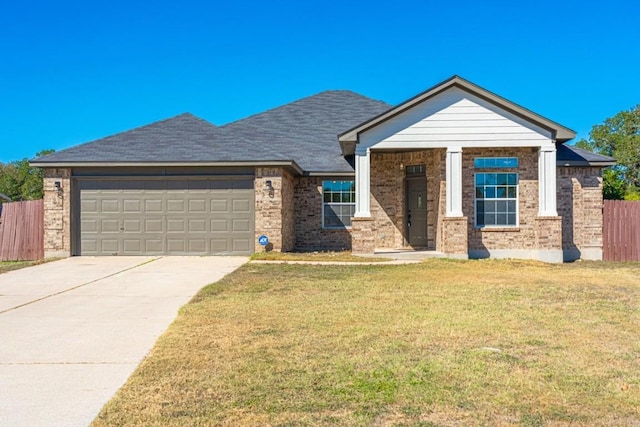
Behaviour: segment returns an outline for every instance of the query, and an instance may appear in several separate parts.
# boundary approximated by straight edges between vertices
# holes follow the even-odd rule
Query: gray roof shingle
[[[391,105],[365,97],[350,91],[326,91],[256,115],[227,124],[221,128],[256,144],[268,144],[270,149],[296,161],[305,171],[317,171],[352,172],[353,168],[342,155],[336,135],[378,114],[389,109]]]
[[[572,145],[564,144],[559,144],[557,147],[557,164],[560,166],[610,166],[616,163],[615,159],[611,157],[591,152]]]
[[[224,162],[295,161],[304,171],[335,172],[350,172],[354,169],[341,154],[337,134],[389,108],[389,105],[348,91],[326,91],[259,114],[218,127],[189,113],[184,114],[63,150],[34,160],[36,164],[59,163],[159,163],[180,162],[191,163]]]
[[[295,162],[304,172],[353,172],[353,166],[342,154],[338,139],[338,135],[390,109],[391,105],[362,96],[353,92],[341,91],[327,91],[218,127],[207,121],[188,113],[76,146],[36,159],[32,162],[39,165],[56,164],[67,164],[118,163],[122,164],[169,163],[264,162]],[[614,164],[615,159],[563,144],[558,144],[558,164],[575,166],[604,165]]]

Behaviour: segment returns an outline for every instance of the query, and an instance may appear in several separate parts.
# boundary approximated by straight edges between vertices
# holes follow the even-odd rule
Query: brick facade
[[[565,261],[571,261],[577,259],[598,260],[602,259],[602,229],[603,225],[602,168],[590,167],[559,167],[557,173],[558,201],[558,214],[563,217],[562,230],[562,245],[565,255]]]
[[[255,197],[255,229],[256,243],[259,236],[265,234],[269,239],[269,244],[264,248],[256,244],[256,251],[266,250],[289,251],[293,249],[295,240],[294,227],[295,220],[294,207],[294,179],[292,175],[282,168],[256,168],[254,181]],[[267,186],[267,180],[271,185],[271,191]]]
[[[407,166],[418,165],[425,165],[426,171],[427,193],[426,197],[427,209],[427,249],[436,249],[438,226],[438,207],[440,203],[440,185],[443,180],[444,172],[444,150],[428,150],[424,151],[399,153],[372,153],[371,158],[371,214],[375,221],[375,248],[400,248],[407,247],[405,226],[406,220],[405,179]]]
[[[44,172],[44,254],[45,258],[56,257],[68,257],[71,253],[71,182],[71,169],[62,169],[47,168]],[[60,182],[61,191],[57,191],[55,183]]]
[[[291,207],[292,212],[295,211],[295,248],[302,251],[315,250],[349,250],[352,246],[351,229],[322,229],[322,207],[323,203],[322,184],[324,180],[354,180],[353,175],[344,177],[300,177],[295,179],[295,185],[293,203]]]
[[[538,223],[535,221],[538,215],[539,206],[538,179],[538,150],[533,148],[512,148],[510,149],[464,149],[463,154],[463,213],[468,217],[469,245],[469,251],[514,250],[537,250],[536,238]],[[518,190],[518,227],[492,228],[475,228],[475,209],[474,205],[475,195],[475,173],[479,171],[474,168],[474,161],[475,157],[518,157],[519,165],[517,169],[482,169],[481,172],[517,172],[519,181]]]
[[[375,249],[406,248],[406,221],[405,178],[407,166],[424,164],[426,169],[427,195],[427,248],[452,255],[474,254],[487,257],[498,251],[517,253],[564,250],[565,260],[583,259],[602,259],[602,168],[560,167],[557,173],[558,201],[558,217],[538,217],[538,151],[531,148],[507,149],[464,149],[463,154],[463,218],[445,218],[445,149],[436,149],[402,153],[371,153],[371,218],[353,218],[352,229],[322,229],[322,184],[324,180],[352,180],[354,176],[332,177],[295,177],[284,168],[255,168],[255,238],[265,233],[271,241],[268,250],[284,251],[299,250],[350,250],[359,253],[372,253]],[[519,226],[514,228],[490,228],[480,229],[475,227],[474,190],[474,157],[499,157],[518,156],[520,166],[512,171],[519,173]],[[47,168],[44,180],[45,226],[45,256],[69,256],[71,252],[71,169]],[[267,190],[266,181],[270,181],[274,191]],[[61,192],[56,191],[55,182],[60,182]],[[256,251],[265,250],[256,243]]]

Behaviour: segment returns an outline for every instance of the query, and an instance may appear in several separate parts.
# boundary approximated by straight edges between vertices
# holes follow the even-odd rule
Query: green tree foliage
[[[29,159],[25,158],[24,159],[11,162],[4,164],[0,162],[0,193],[7,195],[14,201],[31,200],[37,200],[43,198],[43,170],[39,168],[29,167]],[[53,152],[55,150],[44,150],[37,153],[36,157],[44,156]]]
[[[589,140],[581,140],[576,145],[582,148],[598,153],[613,157],[617,160],[617,165],[606,171],[603,178],[605,198],[622,199],[632,199],[640,197],[640,104],[630,109],[620,112],[614,116],[605,120],[602,124],[593,126],[589,136]]]

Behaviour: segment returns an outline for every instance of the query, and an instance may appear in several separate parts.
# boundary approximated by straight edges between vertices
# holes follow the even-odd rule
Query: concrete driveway
[[[218,280],[247,261],[245,257],[74,257],[0,275],[0,426],[86,426],[93,420],[101,408],[124,383],[153,346],[156,340],[175,318],[178,310],[202,287]]]

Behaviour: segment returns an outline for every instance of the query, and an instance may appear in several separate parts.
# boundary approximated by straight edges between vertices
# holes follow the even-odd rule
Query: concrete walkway
[[[244,257],[74,257],[0,275],[0,426],[87,426],[103,406],[124,383],[176,316],[177,310],[205,285],[215,282],[247,261]]]

